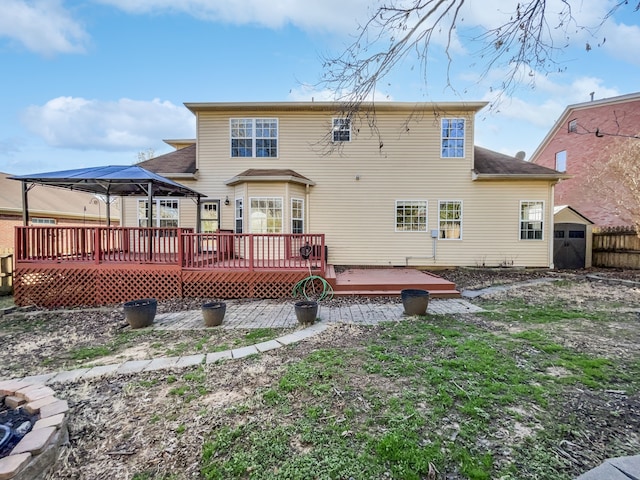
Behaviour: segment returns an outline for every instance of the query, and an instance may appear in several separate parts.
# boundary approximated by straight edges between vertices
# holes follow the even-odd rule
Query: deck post
[[[185,239],[183,230],[182,228],[178,228],[178,264],[179,264],[181,268],[185,266],[183,261],[184,257],[184,239]]]
[[[94,253],[95,263],[96,265],[100,264],[100,255],[101,257],[100,250],[101,250],[100,243],[100,227],[99,225],[95,227],[94,240]]]
[[[249,271],[253,271],[254,269],[254,235],[250,234],[249,237]]]
[[[150,181],[148,184],[148,210],[147,227],[149,228],[148,235],[148,260],[151,261],[153,257],[153,226],[153,183]]]

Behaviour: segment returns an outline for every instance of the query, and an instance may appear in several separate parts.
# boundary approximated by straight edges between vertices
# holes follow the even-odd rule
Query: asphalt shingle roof
[[[474,150],[475,155],[474,164],[474,172],[479,175],[506,176],[511,176],[552,177],[563,178],[565,175],[558,171],[529,162],[481,147],[475,145]]]

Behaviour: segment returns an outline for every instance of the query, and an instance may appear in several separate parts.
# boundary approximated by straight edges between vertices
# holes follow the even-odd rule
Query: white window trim
[[[555,170],[561,172],[566,172],[567,168],[567,152],[566,150],[562,150],[555,153]],[[558,168],[559,167],[558,163],[560,159],[564,164],[562,169]]]
[[[395,232],[399,233],[418,234],[422,233],[429,232],[428,228],[429,224],[428,204],[429,204],[428,200],[420,199],[396,199],[395,201],[394,218]],[[424,230],[402,230],[398,229],[398,218],[397,213],[398,207],[400,202],[405,203],[424,203],[425,211],[426,215],[425,222],[425,226]]]
[[[441,126],[439,144],[440,154],[440,158],[445,159],[458,159],[465,158],[466,156],[467,139],[466,138],[467,134],[467,130],[466,119],[462,117],[445,117],[441,119]],[[443,141],[445,140],[444,133],[444,121],[446,120],[450,121],[455,120],[461,120],[463,123],[463,145],[462,149],[463,153],[461,157],[453,156],[448,156],[446,157],[442,155],[443,151]],[[457,139],[460,137],[445,137],[448,139]]]
[[[279,119],[274,117],[234,117],[229,119],[229,128],[228,132],[229,138],[229,154],[231,159],[244,158],[257,158],[261,159],[266,158],[279,158],[280,148],[279,136],[280,130],[279,123]],[[232,141],[234,137],[232,135],[232,124],[234,120],[250,120],[252,123],[252,155],[245,157],[234,157],[233,152]],[[256,120],[275,121],[276,125],[277,134],[275,138],[276,142],[276,157],[260,157],[256,156],[257,144],[256,140],[265,138],[274,139],[270,137],[256,137]]]
[[[244,215],[246,206],[244,202],[244,197],[236,197],[234,201],[234,232],[239,233],[237,230],[237,223],[239,219],[241,221],[242,231],[243,232],[245,231],[244,224]],[[238,202],[241,202],[241,214],[238,218]]]
[[[292,197],[290,204],[290,233],[294,234],[294,226],[293,224],[294,220],[302,220],[302,233],[305,233],[305,204],[304,199],[300,198]],[[301,217],[294,217],[293,212],[293,205],[295,201],[301,202]]]
[[[219,199],[208,199],[206,200],[202,200],[200,204],[201,213],[200,218],[200,233],[204,233],[202,228],[202,224],[206,221],[212,221],[203,218],[202,213],[204,213],[204,206],[208,204],[211,205],[216,205],[217,221],[216,219],[218,225],[218,229],[220,229],[221,204],[221,202]]]
[[[162,198],[153,198],[153,213],[155,213],[155,223],[157,224],[150,226],[153,228],[180,228],[180,206],[181,202],[177,198],[173,197],[164,197]],[[178,223],[177,227],[160,227],[160,221],[161,219],[159,214],[160,202],[163,201],[177,201],[177,219]],[[136,204],[137,210],[137,225],[140,226],[140,221],[143,217],[140,217],[140,203],[142,202],[146,203],[149,199],[146,198],[142,199],[138,199],[138,203]],[[147,220],[147,217],[144,217],[144,220]]]
[[[334,117],[332,120],[332,143],[346,143],[351,142],[352,136],[352,125],[351,118],[347,117]],[[341,132],[348,132],[349,136],[348,140],[343,140],[334,138],[336,134]],[[346,124],[349,128],[343,128]]]
[[[545,213],[546,209],[544,200],[522,200],[519,202],[518,219],[518,226],[517,237],[519,241],[523,241],[528,242],[532,241],[536,242],[540,242],[545,240],[545,230],[546,226]],[[541,239],[526,239],[521,238],[522,228],[522,206],[526,203],[538,203],[542,204],[542,219],[539,221],[542,223],[541,228]]]
[[[438,205],[438,240],[445,241],[459,241],[463,240],[463,228],[464,206],[462,200],[439,200]],[[440,216],[441,206],[445,203],[458,203],[460,206],[460,218],[459,222],[460,228],[460,238],[442,238],[440,235],[441,231],[440,224],[441,221]]]
[[[31,224],[40,225],[55,225],[57,224],[57,220],[55,218],[37,217],[30,217],[29,220]]]
[[[264,233],[262,232],[253,232],[251,223],[251,218],[252,210],[251,205],[253,200],[258,199],[266,199],[275,200],[279,199],[281,203],[282,213],[282,217],[281,232],[265,232],[268,233],[283,234],[285,227],[285,208],[284,197],[280,196],[255,196],[253,197],[249,197],[249,201],[248,206],[244,205],[243,213],[247,213],[248,208],[248,215],[244,215],[248,218],[249,233]]]

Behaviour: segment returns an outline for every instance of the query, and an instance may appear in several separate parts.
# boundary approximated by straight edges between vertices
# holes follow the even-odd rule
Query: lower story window
[[[179,201],[177,200],[155,199],[152,211],[152,225],[148,225],[148,200],[138,200],[138,227],[152,227],[175,228],[179,227]]]
[[[47,218],[31,217],[30,220],[32,225],[54,225],[56,224],[56,220],[52,218]]]
[[[291,202],[291,233],[296,234],[300,234],[304,233],[304,201],[301,199],[297,199],[293,198]]]
[[[282,198],[272,197],[258,197],[250,199],[250,233],[282,233],[283,203]]]
[[[520,240],[543,240],[543,218],[544,204],[540,201],[522,201],[520,204]]]
[[[243,198],[235,198],[235,233],[243,233]]]
[[[400,232],[411,231],[416,231],[425,232],[427,229],[427,201],[396,201],[396,231]]]
[[[461,239],[462,225],[462,201],[439,201],[439,239]]]

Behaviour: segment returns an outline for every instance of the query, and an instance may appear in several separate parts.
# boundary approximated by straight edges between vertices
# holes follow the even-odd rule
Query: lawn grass
[[[241,408],[229,409],[220,426],[211,432],[202,449],[201,474],[204,479],[407,479],[452,478],[485,480],[548,479],[567,480],[576,476],[570,460],[558,453],[560,445],[592,426],[566,410],[566,402],[577,392],[589,392],[594,395],[623,390],[630,396],[640,391],[640,364],[637,358],[608,359],[567,348],[539,326],[578,319],[595,322],[607,322],[605,313],[563,309],[556,305],[528,308],[522,303],[509,301],[485,316],[495,321],[518,322],[521,328],[513,333],[491,331],[449,316],[432,316],[374,327],[376,334],[368,343],[340,349],[328,348],[315,351],[302,360],[289,365],[276,384],[259,392],[258,397]],[[612,445],[609,456],[638,454]],[[550,367],[561,368],[568,373],[561,377],[551,374]]]
[[[15,306],[13,298],[13,296],[0,296],[0,309],[8,308],[13,307]]]

